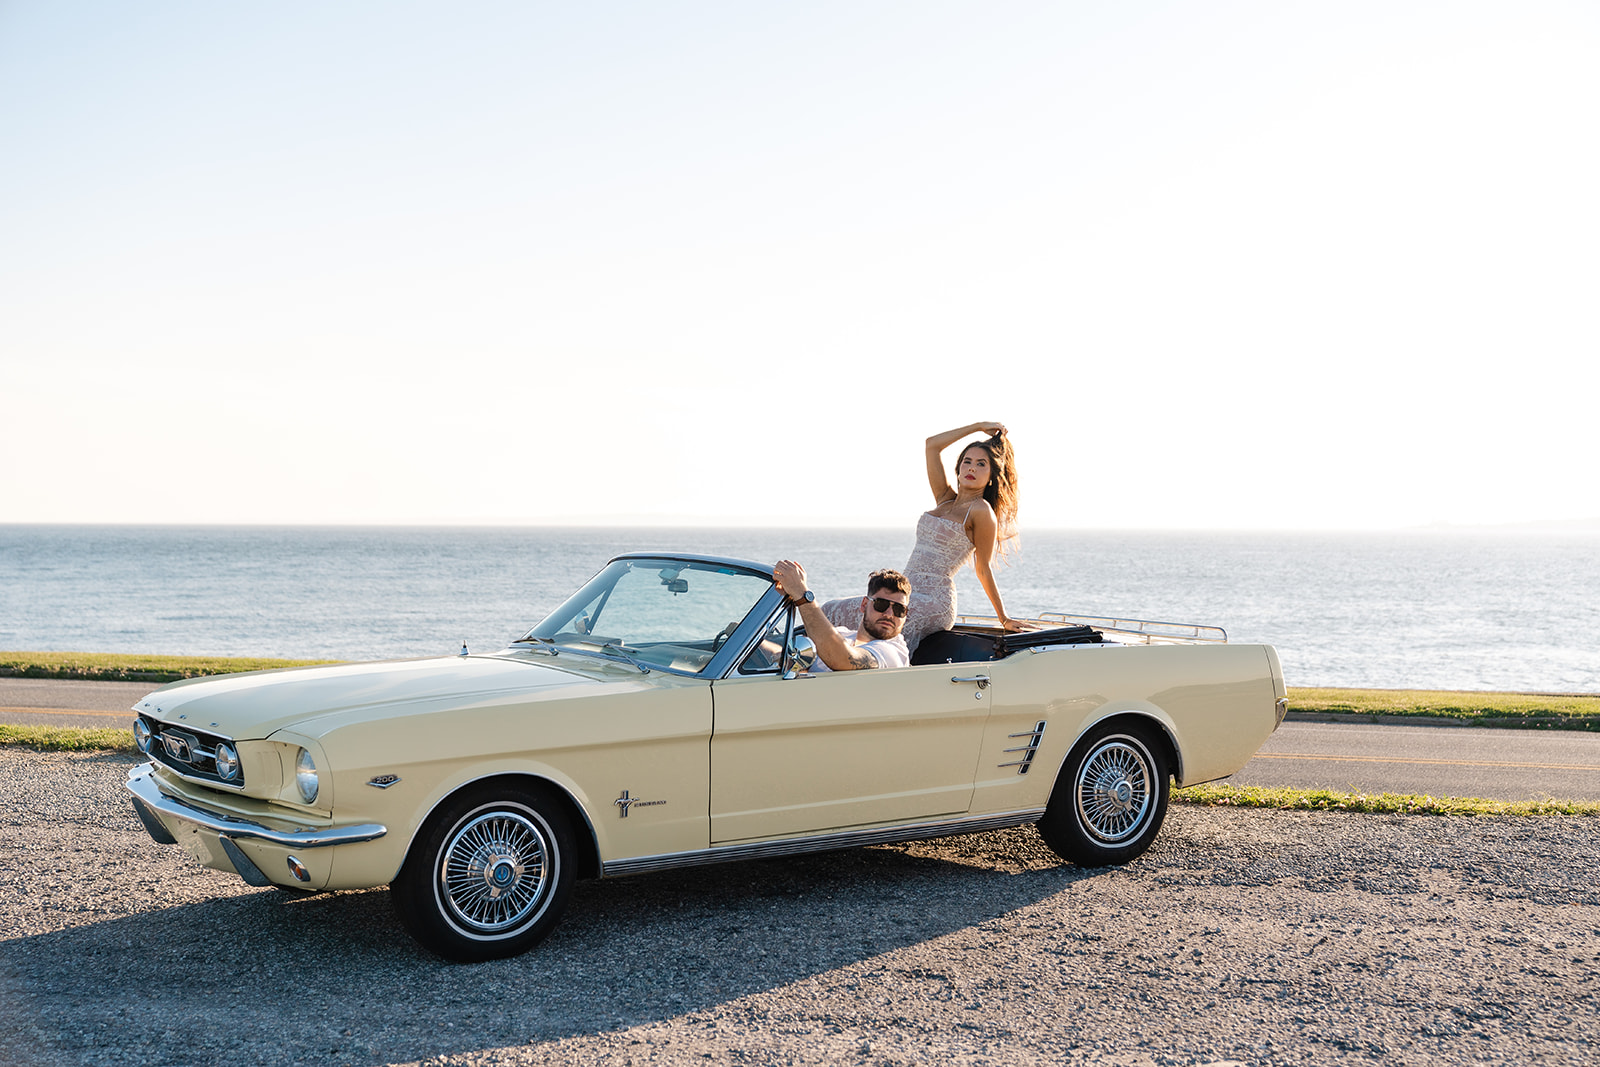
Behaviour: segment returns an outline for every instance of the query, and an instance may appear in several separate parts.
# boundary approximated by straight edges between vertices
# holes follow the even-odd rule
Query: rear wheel
[[[519,955],[544,938],[557,923],[569,897],[573,881],[574,835],[562,806],[542,790],[506,787],[470,792],[445,803],[424,825],[391,889],[404,927],[424,946],[442,957],[463,963]]]
[[[1061,857],[1081,866],[1106,866],[1127,863],[1149,848],[1162,825],[1170,794],[1170,773],[1164,741],[1148,726],[1110,723],[1094,728],[1076,745],[1062,769],[1044,816],[1037,825],[1046,843]]]

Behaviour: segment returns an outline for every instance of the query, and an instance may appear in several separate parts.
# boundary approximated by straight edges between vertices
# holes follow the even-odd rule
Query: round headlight
[[[143,719],[136,719],[133,728],[133,732],[137,747],[141,753],[149,754],[152,746],[152,732]]]
[[[316,799],[319,789],[318,772],[311,754],[302,748],[299,752],[296,762],[295,778],[302,800],[307,804],[313,803]]]
[[[226,781],[234,779],[237,775],[239,770],[238,756],[232,746],[224,743],[217,746],[215,753],[215,762],[216,770],[220,778]]]

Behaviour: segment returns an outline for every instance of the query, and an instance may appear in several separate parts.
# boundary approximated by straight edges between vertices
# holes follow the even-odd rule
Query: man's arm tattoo
[[[865,650],[858,647],[851,647],[850,652],[852,669],[871,669],[880,666],[877,658]]]

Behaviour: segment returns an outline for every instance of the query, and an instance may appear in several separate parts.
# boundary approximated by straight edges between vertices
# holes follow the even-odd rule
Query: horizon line
[[[588,518],[535,521],[506,519],[458,520],[397,519],[349,520],[213,521],[120,521],[0,520],[0,527],[240,528],[461,529],[737,529],[898,530],[904,524],[872,521],[851,524],[796,519],[734,520],[681,516],[650,518],[619,516],[599,516]],[[1049,525],[1029,526],[1020,533],[1025,541],[1029,530],[1043,532],[1214,533],[1351,533],[1492,531],[1600,532],[1600,516],[1584,518],[1526,520],[1503,523],[1463,523],[1444,521],[1387,526],[1233,526]]]

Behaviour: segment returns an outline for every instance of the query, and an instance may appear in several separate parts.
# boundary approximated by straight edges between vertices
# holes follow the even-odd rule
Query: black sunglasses
[[[895,616],[899,618],[905,618],[907,611],[906,605],[881,597],[871,597],[870,601],[872,608],[880,614],[892,610]]]

